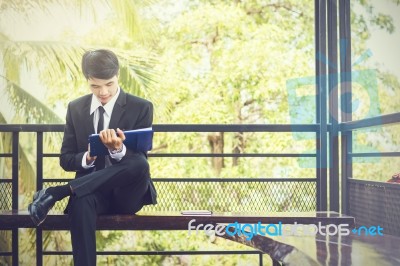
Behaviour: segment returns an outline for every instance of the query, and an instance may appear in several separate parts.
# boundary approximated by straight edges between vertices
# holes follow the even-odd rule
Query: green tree
[[[195,0],[178,2],[168,0],[152,1],[139,7],[139,12],[147,19],[136,28],[128,25],[137,22],[124,5],[136,5],[137,1],[115,1],[106,2],[117,10],[118,18],[112,16],[97,24],[97,29],[82,38],[72,30],[60,37],[60,47],[69,51],[59,54],[59,58],[50,58],[54,44],[46,44],[47,48],[40,53],[40,48],[30,56],[30,43],[15,43],[7,48],[15,58],[8,63],[12,67],[28,60],[18,55],[23,50],[28,58],[32,69],[42,57],[51,62],[40,67],[40,78],[48,89],[45,104],[54,110],[58,105],[65,107],[69,100],[87,92],[79,72],[79,60],[81,52],[88,47],[113,47],[125,62],[137,62],[131,78],[136,78],[144,72],[150,75],[133,83],[128,77],[122,84],[123,88],[154,101],[156,108],[156,123],[219,123],[224,124],[239,123],[290,123],[288,99],[286,84],[287,79],[314,76],[314,13],[313,1],[302,1],[288,0],[270,3],[262,0],[241,1],[219,0]],[[303,152],[314,148],[315,140],[294,141],[291,134],[238,133],[219,133],[157,134],[153,152],[173,152],[256,153],[273,152]],[[152,176],[159,177],[192,177],[314,177],[315,169],[301,168],[295,160],[289,158],[259,159],[222,159],[175,159],[151,158]],[[296,192],[303,191],[304,187],[292,186],[288,189],[273,185],[270,190],[263,190],[249,186],[245,187],[217,185],[212,192],[208,187],[194,189],[188,186],[184,188],[172,184],[165,190],[171,198],[176,197],[177,201],[183,196],[188,203],[198,206],[200,198],[210,199],[216,192],[232,199],[231,206],[212,205],[216,208],[243,209],[252,197],[270,199],[267,210],[300,210],[304,207],[311,208],[315,198],[310,190],[295,198]],[[99,238],[99,247],[143,250],[214,249],[227,245],[204,238],[197,241],[189,241],[184,235],[173,232],[137,232],[133,237],[115,233],[101,232]],[[353,54],[363,54],[371,31],[377,27],[394,33],[393,20],[387,15],[377,13],[370,1],[352,1],[352,5],[358,2],[366,13],[352,13]],[[190,264],[184,256],[135,257],[138,264]],[[192,258],[192,264],[240,264],[240,259],[235,260],[227,256]],[[384,71],[378,71],[381,85],[388,87],[397,95],[399,84],[398,78]],[[49,0],[43,2],[23,1],[17,11],[22,13],[31,8],[44,7],[57,2]],[[298,101],[300,116],[315,112],[315,106]],[[71,55],[67,40],[79,39],[82,43],[76,55]],[[101,258],[100,263],[130,263],[132,258]],[[2,76],[11,84],[18,84],[19,72]],[[385,98],[387,110],[395,110],[396,102],[388,94]],[[23,109],[26,100],[19,95],[13,103]],[[91,8],[81,1],[75,1],[82,12]],[[56,236],[47,238],[51,246],[59,243]],[[19,4],[8,2],[2,7],[11,8]],[[169,208],[176,210],[180,203],[175,201]],[[162,73],[155,84],[154,73]],[[306,94],[315,89],[311,86],[304,90]],[[133,243],[122,248],[118,243]],[[63,61],[64,65],[52,65],[57,61]],[[127,77],[133,68],[126,68]],[[364,139],[365,143],[372,144],[372,140]],[[165,200],[161,194],[159,200]],[[156,41],[150,36],[157,36]],[[27,117],[21,112],[20,117]]]

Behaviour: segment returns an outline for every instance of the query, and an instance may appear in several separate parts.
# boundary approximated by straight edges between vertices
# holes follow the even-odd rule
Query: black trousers
[[[133,214],[139,211],[143,206],[143,198],[149,186],[150,175],[149,172],[149,165],[146,158],[142,155],[138,154],[124,158],[118,163],[101,170],[92,173],[69,182],[74,194],[71,198],[68,210],[74,262],[74,266],[87,266],[96,265],[96,220],[98,215],[103,214]]]

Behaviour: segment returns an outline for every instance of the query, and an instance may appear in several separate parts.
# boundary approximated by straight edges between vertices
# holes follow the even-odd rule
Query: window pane
[[[400,98],[400,64],[398,52],[398,45],[400,42],[400,8],[400,4],[395,1],[384,0],[382,1],[352,1],[352,22],[351,26],[352,30],[351,35],[353,74],[353,120],[356,120],[383,114],[388,114],[400,111],[400,105],[397,103]]]

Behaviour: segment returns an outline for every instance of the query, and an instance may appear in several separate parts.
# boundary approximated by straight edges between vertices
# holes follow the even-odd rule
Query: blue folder
[[[144,128],[146,129],[132,130],[124,131],[125,136],[126,138],[123,142],[127,148],[132,150],[136,152],[146,152],[151,150],[152,148],[153,131],[152,128]],[[100,139],[99,134],[93,134],[89,136],[90,152],[90,156],[109,155],[107,147],[102,143]]]

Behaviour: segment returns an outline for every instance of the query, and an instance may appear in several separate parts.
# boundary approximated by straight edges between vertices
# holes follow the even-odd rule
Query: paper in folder
[[[136,151],[141,151],[146,152],[151,150],[152,148],[153,131],[151,127],[150,128],[146,128],[134,130],[123,131],[126,138],[123,142],[127,148]],[[90,156],[109,155],[108,149],[106,147],[100,140],[99,134],[93,134],[89,136],[90,152]]]

